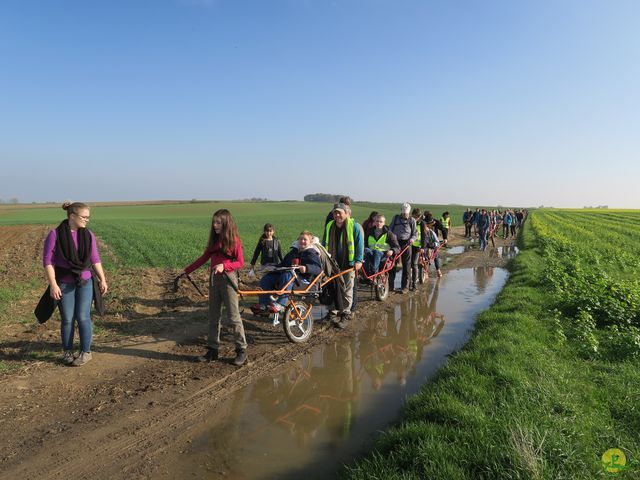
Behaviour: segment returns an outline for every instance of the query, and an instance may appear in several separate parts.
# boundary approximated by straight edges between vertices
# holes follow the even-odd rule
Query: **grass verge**
[[[536,243],[530,228],[526,228],[521,239],[524,249],[511,266],[511,277],[493,306],[479,316],[473,338],[421,391],[406,402],[398,423],[378,438],[374,450],[344,469],[341,477],[353,479],[402,479],[417,478],[476,479],[557,479],[636,478],[640,475],[640,360],[619,362],[583,359],[565,339],[556,317],[550,311],[548,294],[538,283],[544,264],[536,249]],[[616,473],[606,473],[601,460],[604,453],[611,448],[621,449],[626,456],[626,468]]]

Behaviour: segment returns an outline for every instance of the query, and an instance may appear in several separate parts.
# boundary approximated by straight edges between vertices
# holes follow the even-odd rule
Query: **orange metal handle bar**
[[[321,287],[325,286],[327,284],[333,280],[348,273],[355,270],[354,266],[350,268],[342,271],[335,275],[330,277],[325,281],[321,283]]]
[[[288,287],[298,278],[294,275],[289,282],[279,290],[239,290],[238,293],[242,295],[278,295],[278,296],[287,294],[300,295],[307,293],[312,289],[315,284],[319,282],[320,278],[323,276],[323,272],[319,273],[305,290],[287,290]]]
[[[392,263],[388,268],[382,270],[371,275],[367,275],[363,268],[360,269],[361,274],[368,280],[372,279],[389,271],[393,268],[395,268],[397,261],[402,255],[412,244],[407,244],[397,255],[391,257]]]

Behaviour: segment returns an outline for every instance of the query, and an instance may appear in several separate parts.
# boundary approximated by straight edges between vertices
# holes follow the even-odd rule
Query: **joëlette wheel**
[[[313,312],[311,311],[314,305],[301,302],[297,302],[294,310],[294,306],[290,304],[285,310],[282,320],[285,333],[290,340],[295,343],[301,343],[307,341],[310,336],[313,329]]]
[[[424,266],[419,266],[419,274],[418,279],[420,284],[424,284],[426,281],[428,277],[428,273],[427,268],[423,267]]]
[[[378,301],[383,301],[387,298],[389,291],[389,283],[387,274],[383,274],[378,276],[375,280],[374,287],[375,296]]]

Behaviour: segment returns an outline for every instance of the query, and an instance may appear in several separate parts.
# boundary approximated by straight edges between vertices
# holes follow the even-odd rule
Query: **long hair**
[[[70,217],[71,214],[77,214],[79,210],[87,209],[91,208],[89,206],[83,203],[79,202],[71,202],[67,201],[62,204],[62,209],[66,211],[67,213],[67,217]]]
[[[226,209],[219,209],[212,215],[212,224],[208,244],[208,248],[212,248],[215,244],[219,243],[222,251],[225,253],[230,253],[234,250],[238,236],[238,230],[234,220],[230,212]],[[213,222],[216,217],[220,219],[221,223],[221,228],[220,235],[216,233],[213,226]]]

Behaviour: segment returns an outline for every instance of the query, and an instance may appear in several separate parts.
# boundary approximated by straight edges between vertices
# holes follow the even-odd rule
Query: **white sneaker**
[[[90,352],[81,352],[81,354],[70,364],[73,366],[81,366],[92,360],[92,353]]]

